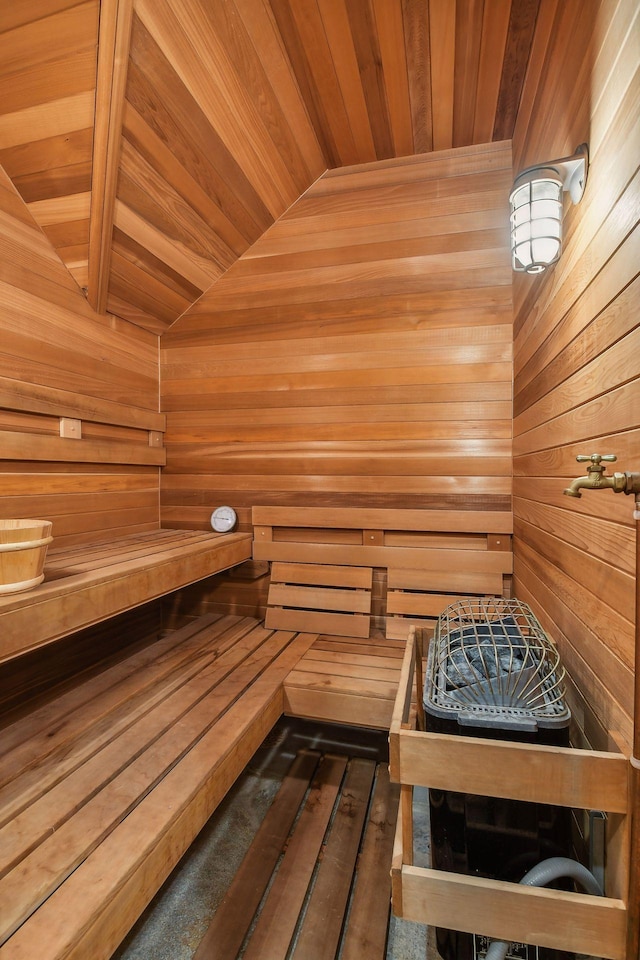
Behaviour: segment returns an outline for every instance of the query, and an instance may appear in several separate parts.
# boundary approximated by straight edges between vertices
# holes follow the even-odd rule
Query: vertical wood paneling
[[[433,130],[433,150],[450,149],[453,145],[453,123],[456,20],[456,0],[430,0],[430,41],[432,72]]]
[[[429,22],[429,6],[414,0],[402,0],[406,54],[409,77],[409,98],[414,136],[414,153],[421,153],[433,150],[433,122],[430,37]]]
[[[324,176],[162,339],[163,410],[167,412],[168,465],[163,477],[163,522],[190,527],[206,525],[213,504],[230,501],[247,528],[252,504],[454,507],[464,509],[510,509],[511,389],[511,280],[500,197],[510,181],[510,147],[498,144],[362,166]]]
[[[484,4],[484,0],[456,0],[456,39],[453,126],[453,146],[460,146],[472,141],[475,115],[476,93],[480,60]]]
[[[585,470],[574,460],[578,453],[617,453],[616,470],[640,470],[640,331],[637,311],[639,254],[636,227],[640,205],[640,179],[637,171],[640,154],[640,105],[638,75],[640,48],[637,4],[620,0],[614,3],[590,4],[569,3],[557,5],[544,69],[536,50],[523,95],[524,112],[517,124],[513,155],[519,165],[557,157],[583,140],[590,142],[590,172],[585,197],[578,207],[565,206],[565,248],[559,264],[536,280],[519,276],[516,282],[514,467],[515,591],[533,604],[560,648],[578,694],[577,715],[594,745],[629,741],[631,734],[635,577],[635,545],[632,498],[606,491],[584,491],[580,501],[562,496],[562,489]]]
[[[511,11],[505,44],[492,139],[498,140],[507,137],[512,137],[519,108],[525,75],[528,67],[528,56],[523,54],[531,49],[535,34],[538,15],[543,13],[545,9],[552,5],[552,0],[541,4],[541,0],[518,0],[511,3]]]
[[[33,383],[35,392],[42,387],[77,395],[81,403],[92,397],[153,411],[158,405],[157,338],[119,319],[95,315],[2,171],[0,171],[0,373],[7,393],[11,381],[22,381],[22,394]],[[83,463],[80,440],[76,463],[39,462],[0,460],[0,517],[37,517],[52,519],[56,545],[108,538],[158,527],[158,468]],[[41,417],[43,426],[24,429],[59,430],[55,417]],[[18,414],[2,411],[3,430],[16,425]],[[102,431],[104,444],[108,445],[108,431]]]

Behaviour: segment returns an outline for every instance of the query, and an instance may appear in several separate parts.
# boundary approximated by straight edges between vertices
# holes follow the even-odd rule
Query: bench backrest
[[[461,596],[478,595],[509,595],[513,560],[511,549],[512,516],[510,512],[397,509],[289,507],[255,506],[253,510],[254,540],[254,559],[271,561],[273,568],[269,607],[286,608],[287,594],[272,585],[282,582],[279,565],[287,564],[288,584],[296,583],[296,565],[313,565],[316,569],[315,587],[331,586],[330,572],[334,567],[370,569],[372,575],[372,602],[373,624],[386,630],[387,636],[405,638],[411,625],[430,628],[443,608]],[[316,590],[315,605],[320,602]]]

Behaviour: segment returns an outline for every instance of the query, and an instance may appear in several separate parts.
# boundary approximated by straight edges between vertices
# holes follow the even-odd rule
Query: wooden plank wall
[[[538,30],[539,51],[534,47],[514,139],[514,169],[568,154],[582,141],[589,141],[591,163],[585,197],[578,207],[565,206],[566,245],[560,262],[537,280],[520,275],[515,283],[514,496],[515,595],[532,604],[549,633],[557,640],[574,686],[574,712],[591,742],[601,748],[630,743],[632,703],[635,541],[632,498],[607,492],[586,491],[579,500],[561,494],[572,478],[585,474],[584,465],[575,462],[576,454],[616,453],[619,462],[608,470],[640,470],[640,330],[638,326],[640,235],[637,226],[640,197],[638,165],[640,154],[640,28],[638,4],[632,0],[607,0],[582,4],[555,2],[543,5]],[[545,32],[555,38],[552,56],[542,59]]]
[[[83,440],[65,440],[78,445],[75,461],[32,459],[30,435],[41,447],[60,434],[60,419],[55,416],[39,415],[37,426],[20,405],[11,408],[12,393],[29,409],[29,392],[44,409],[65,397],[65,417],[82,419],[96,408],[102,417],[104,408],[128,409],[132,424],[158,416],[158,359],[157,338],[127,322],[94,313],[0,167],[0,399],[0,430],[15,432],[13,459],[0,458],[0,517],[41,517],[53,520],[54,546],[114,537],[158,528],[158,459],[150,447],[147,463],[108,462],[126,459],[126,447],[141,431],[124,426],[92,425],[86,442],[93,462],[83,462]],[[113,446],[122,450],[118,456],[111,457]]]
[[[504,204],[511,177],[510,144],[498,143],[342,169],[325,174],[162,339],[162,407],[167,415],[167,458],[162,481],[162,525],[204,529],[214,506],[228,501],[238,512],[241,529],[250,529],[252,504],[459,509],[460,533],[464,533],[464,510],[511,510],[511,283]]]

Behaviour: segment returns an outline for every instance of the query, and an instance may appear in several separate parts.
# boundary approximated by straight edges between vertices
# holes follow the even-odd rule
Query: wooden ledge
[[[216,534],[201,531],[159,530],[143,534],[97,543],[51,550],[48,555],[43,583],[32,591],[0,597],[0,662],[7,660],[231,567],[251,558],[252,537],[247,533]]]

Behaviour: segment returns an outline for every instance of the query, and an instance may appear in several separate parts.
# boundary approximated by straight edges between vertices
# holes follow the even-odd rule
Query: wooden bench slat
[[[435,627],[436,619],[429,619],[413,616],[411,617],[388,617],[386,620],[386,632],[389,637],[406,642],[408,638],[411,627],[421,628],[426,630],[428,634],[432,633]]]
[[[289,946],[325,834],[347,763],[346,758],[326,755],[314,780],[308,800],[300,816],[296,830],[290,842],[244,955],[244,960],[282,960],[286,957]]]
[[[450,592],[488,594],[501,594],[503,586],[501,573],[484,573],[477,571],[461,571],[454,568],[438,571],[428,571],[420,569],[391,568],[388,573],[388,589],[391,591],[400,589],[405,590],[441,592]]]
[[[31,712],[28,726],[20,719],[3,729],[0,774],[2,784],[19,773],[23,774],[35,763],[59,749],[70,739],[77,737],[89,726],[110,709],[113,697],[118,702],[129,697],[129,690],[139,691],[172,670],[183,659],[190,660],[200,647],[208,645],[209,641],[205,628],[217,626],[216,636],[223,628],[221,615],[211,615],[185,627],[107,668],[85,682],[71,688],[60,696]],[[140,683],[140,672],[144,678],[144,684]],[[235,618],[228,617],[229,622],[235,622]]]
[[[442,510],[313,507],[281,507],[260,505],[253,507],[252,516],[253,524],[259,526],[335,528],[374,530],[450,531],[458,529],[460,524],[460,511]],[[468,531],[502,533],[512,533],[512,517],[509,511],[464,511],[464,528]]]
[[[71,570],[75,572],[92,571],[122,563],[155,556],[171,550],[194,547],[201,543],[211,543],[212,535],[206,532],[157,530],[150,534],[140,534],[130,537],[99,543],[90,543],[81,547],[75,546],[51,549],[47,556],[45,571]]]
[[[438,549],[357,545],[333,545],[329,544],[279,541],[258,542],[254,543],[254,559],[263,560],[301,562],[319,562],[334,565],[338,564],[392,568],[396,567],[413,568],[422,566],[426,570],[436,572],[449,569],[465,573],[482,572],[512,574],[512,554],[506,551]]]
[[[365,666],[362,662],[348,663],[343,661],[319,660],[310,655],[305,656],[292,675],[289,682],[293,682],[296,674],[302,672],[315,674],[319,676],[325,676],[361,679],[365,676],[370,680],[378,680],[386,682],[392,685],[396,683],[400,672],[395,664],[386,667],[383,663],[373,665],[372,662]]]
[[[359,667],[359,675],[366,674],[369,668],[388,668],[394,671],[394,676],[398,676],[400,657],[387,656],[381,653],[378,655],[354,652],[344,652],[336,650],[326,650],[316,642],[310,652],[302,659],[305,664],[312,662],[335,666],[335,672],[339,672],[341,664]]]
[[[293,954],[293,960],[334,960],[338,946],[366,815],[376,767],[375,761],[359,758],[350,760],[340,801],[335,814]]]
[[[393,699],[397,691],[397,681],[380,680],[368,678],[350,677],[348,678],[334,675],[318,674],[302,669],[294,669],[287,679],[286,686],[290,688],[298,686],[308,690],[321,690],[326,693],[340,692],[355,696],[374,698]]]
[[[294,630],[303,630],[316,633],[333,633],[345,636],[351,636],[365,638],[369,636],[370,630],[370,617],[359,614],[326,613],[312,610],[298,610],[270,607],[267,611],[265,619],[267,626],[277,629]]]
[[[453,594],[423,593],[416,593],[396,591],[390,591],[387,596],[387,610],[390,615],[397,614],[414,615],[420,617],[438,617],[450,604],[459,601],[472,594],[473,590],[463,595],[457,596]]]
[[[0,792],[0,824],[4,824],[46,791],[51,789],[138,719],[205,667],[212,660],[221,655],[242,633],[230,633],[208,654],[195,650],[184,665],[180,664],[164,679],[142,685],[132,696],[127,696],[127,687],[135,688],[135,677],[128,678],[127,683],[107,692],[88,707],[82,707],[78,712],[81,720],[62,725],[60,739],[52,744],[52,750],[47,749],[46,733],[43,738],[45,748],[5,785]],[[210,646],[210,636],[205,631],[200,636],[206,647]],[[20,757],[20,750],[10,757],[14,768]]]
[[[362,643],[352,639],[321,635],[314,644],[313,651],[342,652],[348,653],[352,652],[357,655],[370,655],[375,657],[379,653],[397,660],[402,661],[404,655],[405,643],[386,636],[382,639],[371,639],[367,642]]]
[[[335,723],[382,729],[388,729],[393,715],[393,700],[383,696],[379,697],[370,692],[358,694],[354,691],[343,692],[323,689],[314,689],[309,686],[286,685],[284,691],[284,710],[286,714],[297,717],[304,717],[325,721],[329,719]]]

